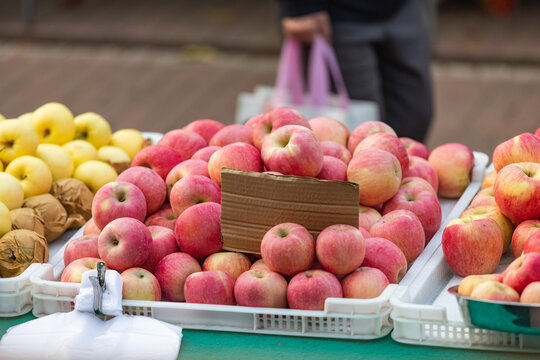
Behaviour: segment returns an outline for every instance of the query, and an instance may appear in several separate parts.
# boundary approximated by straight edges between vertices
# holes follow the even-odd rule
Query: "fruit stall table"
[[[488,357],[492,359],[532,359],[534,354],[527,353],[519,353],[452,349],[448,348],[406,345],[393,341],[389,335],[378,340],[364,341],[343,340],[278,336],[224,332],[189,330],[183,330],[181,348],[178,359],[203,359],[207,360],[216,359],[224,360],[229,359],[239,360],[244,359],[303,359],[307,358],[311,360],[336,358],[341,359],[392,359],[399,358],[403,360],[412,359],[456,359],[460,358],[473,359],[484,359]],[[35,319],[32,313],[17,317],[0,319],[0,337],[4,335],[7,329],[12,326]]]

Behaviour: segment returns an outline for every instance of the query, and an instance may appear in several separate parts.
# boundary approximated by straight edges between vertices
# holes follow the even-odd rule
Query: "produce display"
[[[441,210],[437,195],[440,176],[446,179],[444,196],[459,197],[469,183],[473,165],[472,152],[463,145],[453,144],[436,152],[432,159],[426,146],[408,138],[400,139],[388,125],[377,121],[362,123],[350,134],[345,126],[330,118],[306,119],[295,110],[283,107],[253,117],[244,125],[225,125],[210,119],[196,120],[185,127],[167,132],[157,144],[146,146],[132,156],[130,167],[122,172],[115,181],[103,185],[95,194],[92,205],[92,218],[86,225],[83,237],[72,241],[66,248],[62,281],[78,282],[83,271],[95,268],[98,258],[105,260],[109,268],[120,271],[125,279],[124,300],[181,301],[197,303],[321,310],[327,297],[376,298],[391,283],[398,283],[441,224]],[[290,223],[275,224],[260,240],[260,255],[223,251],[220,232],[221,172],[223,168],[287,175],[315,177],[324,180],[347,180],[359,184],[359,227],[337,224],[327,227],[315,239],[302,224]],[[460,154],[451,169],[437,166],[449,155]]]
[[[443,232],[442,243],[444,254],[448,264],[456,274],[464,277],[458,289],[459,294],[480,299],[516,302],[540,303],[540,137],[531,133],[523,133],[498,145],[493,152],[493,163],[495,170],[486,176],[482,184],[482,189],[472,201],[470,207],[462,213],[461,217],[450,222]],[[515,260],[506,267],[502,274],[493,274],[505,253],[510,251]],[[538,128],[534,134],[540,134]]]
[[[41,251],[39,256],[33,256],[37,248],[28,244],[42,244],[38,239],[45,238],[44,245],[53,242],[67,229],[79,228],[90,219],[93,195],[101,186],[116,179],[118,173],[129,167],[132,155],[140,151],[146,143],[139,131],[126,128],[112,133],[108,122],[98,114],[90,112],[74,116],[67,107],[59,103],[47,103],[31,113],[26,113],[15,119],[0,118],[0,245],[2,249],[0,256],[0,273],[2,277],[20,275],[32,262],[48,262],[48,251]],[[18,231],[15,236],[12,231]]]

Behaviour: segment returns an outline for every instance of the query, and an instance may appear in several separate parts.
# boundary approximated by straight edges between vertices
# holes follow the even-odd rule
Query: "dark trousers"
[[[349,95],[353,99],[376,101],[380,107],[381,119],[393,128],[399,137],[410,137],[420,141],[424,141],[431,122],[433,111],[433,100],[430,70],[430,51],[428,31],[418,0],[409,0],[394,16],[381,22],[336,22],[332,23],[333,37],[333,44]]]

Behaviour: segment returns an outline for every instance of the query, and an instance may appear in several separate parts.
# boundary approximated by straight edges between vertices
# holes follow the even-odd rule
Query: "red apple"
[[[498,145],[495,149],[493,155],[493,164],[496,172],[498,172],[506,166],[513,163],[520,163],[527,162],[540,163],[540,138],[530,133],[523,133]]]
[[[253,129],[260,119],[267,115],[264,113],[262,114],[258,114],[252,117],[246,121],[244,125],[249,127]]]
[[[250,270],[266,270],[271,271],[269,267],[266,265],[262,259],[260,259],[256,261],[251,265]]]
[[[503,272],[503,283],[511,287],[519,293],[523,291],[526,286],[533,282],[540,281],[540,253],[532,252],[533,253],[523,254],[512,262]]]
[[[253,145],[253,128],[243,125],[235,124],[226,126],[217,132],[210,140],[208,144],[211,146],[220,146],[222,147],[226,145],[238,142],[245,143]]]
[[[148,226],[152,239],[152,249],[147,259],[140,267],[145,269],[153,273],[160,260],[169,254],[181,251],[178,247],[176,237],[173,230],[169,228],[160,226]]]
[[[496,301],[517,302],[520,298],[519,294],[512,288],[500,282],[496,281],[485,281],[474,288],[469,297],[473,298]]]
[[[259,269],[245,271],[237,278],[234,287],[234,294],[238,305],[243,306],[258,307],[287,308],[287,281],[278,273],[267,270]]]
[[[120,274],[122,279],[122,298],[126,300],[161,301],[161,289],[157,278],[150,272],[142,268],[134,267],[135,268],[130,268],[124,271]]]
[[[339,144],[346,148],[349,135],[347,127],[337,120],[331,118],[325,117],[319,117],[308,120],[312,130],[317,137],[321,143],[327,141],[331,141]]]
[[[502,214],[496,206],[481,206],[467,209],[461,214],[460,218],[470,217],[474,220],[475,219],[486,218],[490,218],[496,221],[502,231],[504,243],[503,248],[503,253],[505,253],[509,247],[511,242],[512,235],[514,227],[511,221]]]
[[[195,272],[188,276],[184,284],[184,293],[186,302],[191,303],[230,305],[236,305],[234,294],[234,288],[235,280],[227,273],[223,271],[215,270],[213,271],[209,271]]]
[[[183,162],[177,165],[170,171],[165,180],[167,189],[169,195],[174,184],[181,179],[190,175],[200,175],[205,177],[210,178],[208,170],[208,162],[201,160],[190,159]]]
[[[90,234],[88,235],[84,235],[81,237],[76,238],[70,241],[66,246],[64,252],[64,265],[66,266],[73,261],[77,259],[88,257],[92,257],[97,258],[99,257],[97,245],[98,234]]]
[[[472,151],[465,145],[457,143],[449,143],[437,147],[433,149],[428,159],[429,163],[432,165],[436,172],[439,180],[439,187],[438,192],[440,196],[448,198],[457,198],[461,196],[470,183],[472,170],[474,166],[474,156]]]
[[[189,254],[177,252],[167,255],[157,264],[154,273],[155,277],[158,279],[162,292],[164,298],[169,301],[177,301],[175,302],[185,301],[184,290],[184,284],[187,278],[190,274],[202,271],[202,270],[198,262]]]
[[[416,156],[427,160],[430,154],[430,152],[426,145],[413,139],[406,137],[400,137],[399,139],[405,147],[406,150],[409,156]]]
[[[410,177],[419,177],[427,181],[433,188],[436,193],[438,190],[438,184],[439,182],[437,174],[435,170],[428,161],[423,158],[415,156],[410,156],[408,175]]]
[[[168,132],[164,134],[157,144],[170,147],[176,151],[181,155],[184,160],[190,159],[195,152],[207,146],[207,141],[200,135],[194,132],[187,130],[180,129],[176,129]]]
[[[291,279],[287,288],[287,301],[291,309],[312,310],[324,310],[325,302],[327,298],[343,298],[343,291],[339,280],[332,274],[323,270],[308,270],[297,274]]]
[[[493,186],[492,186],[482,189],[472,200],[470,206],[472,208],[480,206],[496,206],[496,204],[493,190]]]
[[[497,172],[493,171],[491,171],[485,176],[482,182],[481,189],[484,189],[488,187],[492,187],[494,185],[495,179],[497,175]]]
[[[347,164],[340,160],[336,158],[329,156],[323,156],[323,164],[322,168],[317,176],[318,179],[325,180],[332,180],[347,181]]]
[[[350,162],[352,156],[350,152],[348,151],[346,147],[338,143],[331,141],[322,141],[321,146],[324,156],[331,156],[336,158],[342,161],[347,164]]]
[[[151,145],[145,147],[138,152],[133,159],[131,165],[132,167],[137,166],[149,167],[158,173],[162,178],[164,180],[171,169],[176,165],[185,159],[176,151],[166,146],[160,145]]]
[[[515,224],[532,219],[540,219],[540,163],[515,163],[506,166],[498,172],[494,186],[494,195],[496,203],[503,214],[512,220]]]
[[[360,204],[367,206],[374,206],[382,203],[388,200],[394,196],[399,188],[402,177],[401,168],[399,162],[395,156],[386,151],[378,149],[366,149],[357,153],[349,163],[347,171],[348,181],[354,182],[359,185]]]
[[[233,277],[234,281],[243,273],[249,270],[251,266],[251,262],[247,256],[241,253],[231,252],[220,252],[209,255],[205,260],[202,267],[203,271],[219,270],[224,271]]]
[[[187,209],[178,217],[175,228],[175,232],[180,249],[185,252],[200,260],[211,254],[218,252],[222,249],[221,232],[220,220],[221,210],[220,204],[212,202],[207,202],[193,205]]]
[[[513,255],[516,258],[522,255],[523,249],[525,243],[533,234],[540,233],[540,220],[528,220],[519,224],[515,229],[512,235],[511,246]]]
[[[344,275],[350,273],[361,265],[363,261],[365,253],[365,249],[364,238],[358,229],[349,225],[337,224],[326,227],[318,236],[316,242],[316,255],[319,262],[325,270],[329,271],[337,275]]]
[[[262,258],[267,266],[272,270],[282,274],[291,276],[310,268],[314,261],[315,255],[315,243],[312,236],[306,228],[298,224],[290,223],[283,223],[275,226],[269,230],[264,236],[261,242],[261,252]]]
[[[412,211],[419,219],[424,229],[426,243],[428,243],[439,228],[442,220],[442,211],[437,197],[431,192],[426,190],[410,188],[401,188],[391,200],[390,200],[384,205],[382,213],[384,215],[394,210],[403,209]]]
[[[435,196],[437,196],[437,193],[433,187],[429,182],[422,178],[414,176],[410,176],[403,179],[402,180],[400,185],[400,189],[409,189],[426,190],[430,192]]]
[[[208,146],[206,147],[201,149],[194,154],[191,158],[191,160],[204,160],[202,161],[208,162],[210,158],[217,150],[221,149],[221,146]]]
[[[98,228],[93,218],[90,218],[84,226],[83,233],[83,235],[98,234],[98,236],[101,231],[102,230]]]
[[[98,228],[103,229],[109,223],[115,219],[124,217],[128,217],[144,221],[147,213],[146,199],[142,191],[135,185],[128,182],[121,181],[117,182],[110,182],[101,187],[96,193],[93,199],[92,206],[92,212],[94,221]]]
[[[104,260],[109,268],[120,271],[133,267],[138,267],[145,263],[152,251],[152,237],[150,231],[141,221],[131,218],[124,217],[113,220],[105,226],[99,236],[98,241],[98,249],[99,257]]]
[[[147,207],[147,214],[153,213],[162,207],[167,195],[167,188],[164,180],[153,170],[145,167],[135,166],[137,167],[132,167],[125,170],[117,177],[116,181],[123,181],[131,183],[137,186],[142,192],[145,198]]]
[[[365,239],[365,245],[366,247],[364,260],[362,264],[363,267],[370,267],[379,269],[385,274],[389,282],[395,284],[399,283],[405,275],[407,271],[407,262],[405,256],[398,246],[385,238],[372,237]]]
[[[529,238],[524,244],[523,249],[523,254],[525,254],[533,252],[540,253],[540,232],[537,232],[532,235]]]
[[[394,130],[388,125],[382,122],[378,121],[367,121],[357,126],[350,135],[348,142],[348,150],[352,153],[354,153],[356,146],[363,140],[368,136],[377,133],[384,133],[391,134],[397,136]]]
[[[389,283],[388,279],[383,272],[376,268],[364,267],[360,267],[341,280],[341,284],[343,289],[343,297],[348,298],[368,299],[377,297],[382,293]]]
[[[372,236],[388,239],[395,244],[401,249],[405,256],[408,264],[415,260],[421,253],[425,246],[425,234],[421,223],[417,216],[412,212],[408,210],[395,210],[387,213],[373,225],[369,231]]]
[[[188,208],[194,205],[206,202],[221,203],[221,191],[218,185],[213,181],[207,177],[199,175],[190,175],[179,180],[172,188],[170,195],[170,201],[174,214],[178,217]]]
[[[150,226],[162,226],[174,230],[177,218],[174,214],[172,208],[165,208],[160,210],[159,210],[149,216],[145,221],[145,225]]]
[[[368,230],[364,229],[366,228],[359,227],[358,229],[362,235],[364,239],[371,237],[371,235]]]
[[[317,176],[323,165],[323,155],[321,146],[319,141],[310,129],[297,125],[286,125],[271,133],[265,140],[261,149],[261,153],[264,164],[267,170],[279,172],[286,175],[306,176],[313,177]]]
[[[451,269],[457,274],[464,277],[465,276],[476,274],[486,274],[491,273],[495,270],[501,259],[503,246],[503,234],[496,222],[492,218],[473,219],[469,217],[452,220],[446,227],[442,235],[442,246],[444,255],[447,262]]]
[[[359,208],[359,228],[362,228],[368,231],[368,233],[372,225],[376,223],[381,217],[381,215],[378,211],[373,208],[360,205]]]
[[[261,156],[258,150],[253,145],[242,143],[233,143],[225,146],[212,155],[208,163],[209,177],[219,185],[221,185],[221,172],[223,168],[227,168],[241,170],[257,172],[263,172],[263,166]]]
[[[97,262],[101,261],[101,259],[93,257],[87,257],[74,260],[63,270],[60,281],[63,282],[70,282],[79,283],[81,282],[83,273],[89,270],[97,269]]]
[[[463,278],[460,283],[458,289],[458,294],[465,296],[470,296],[475,287],[484,282],[489,281],[496,281],[502,283],[502,274],[484,274],[480,275],[470,275]]]
[[[535,281],[526,286],[521,294],[520,301],[520,302],[525,303],[531,303],[540,304],[540,281]]]
[[[407,175],[409,164],[409,157],[405,148],[399,139],[395,135],[384,133],[377,133],[368,136],[357,145],[353,153],[353,158],[359,152],[363,150],[373,148],[387,151],[394,155],[399,161],[401,169],[402,177],[406,177]]]
[[[192,131],[192,132],[196,133],[204,138],[207,144],[213,136],[226,125],[218,121],[209,119],[199,119],[201,120],[196,120],[184,127],[184,130]]]
[[[534,135],[540,138],[540,127],[539,127],[535,130]]]
[[[285,107],[279,107],[271,110],[258,119],[258,120],[253,126],[253,144],[260,150],[265,139],[269,134],[282,127],[288,125],[296,125],[305,127],[311,129],[309,122],[297,111],[293,109]]]

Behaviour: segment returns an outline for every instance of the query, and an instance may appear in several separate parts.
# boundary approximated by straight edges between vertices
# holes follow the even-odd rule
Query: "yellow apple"
[[[141,132],[135,129],[122,129],[113,133],[112,135],[110,144],[113,146],[119,147],[125,151],[129,155],[131,159],[142,149],[144,142],[144,138]]]
[[[8,232],[11,231],[12,224],[10,211],[7,207],[6,205],[1,202],[0,203],[0,237],[1,237]]]
[[[0,201],[6,205],[10,211],[21,207],[23,203],[24,199],[24,193],[22,185],[15,177],[10,174],[1,171],[0,176]]]
[[[0,123],[0,161],[6,164],[20,156],[29,155],[34,155],[38,145],[39,141],[37,134],[34,128],[28,123],[15,120],[6,120],[1,122]]]
[[[10,210],[8,209],[6,205],[1,202],[0,203],[0,238],[5,234],[10,231],[11,231],[12,223]]]
[[[74,162],[67,150],[60,146],[55,144],[40,144],[37,149],[36,154],[37,157],[44,161],[49,168],[53,177],[53,181],[65,178],[69,178],[73,172],[74,168]]]
[[[23,188],[24,196],[25,198],[46,193],[50,190],[52,183],[52,174],[45,162],[36,157],[30,156],[23,156],[14,160],[6,167],[5,172],[10,174],[20,181]]]
[[[97,113],[89,112],[78,115],[74,118],[75,128],[75,139],[85,140],[93,144],[96,149],[98,149],[103,146],[109,144],[111,137],[111,129],[107,120]]]
[[[1,113],[0,116],[0,121],[5,120],[5,118]]]
[[[94,193],[107,183],[114,181],[117,177],[117,173],[112,166],[104,162],[95,160],[91,160],[84,163],[77,167],[74,172],[73,177],[81,181],[87,185]]]
[[[107,145],[102,147],[98,150],[98,159],[109,164],[113,166],[118,173],[119,173],[126,169],[130,166],[131,160],[129,156],[125,151],[118,147],[112,146]]]
[[[73,140],[75,133],[75,126],[72,113],[64,104],[54,103],[48,103],[40,107],[33,112],[31,120],[31,123],[36,130],[40,140],[40,143],[51,143],[61,145],[67,142]]]
[[[32,114],[33,114],[32,112],[28,112],[23,114],[18,117],[18,120],[26,121],[30,122],[32,118]]]
[[[0,161],[0,171],[1,173],[4,169],[4,167],[2,161]]]
[[[86,141],[80,140],[74,140],[67,143],[62,146],[70,155],[73,160],[75,169],[84,162],[98,159],[98,155],[97,151],[94,146],[90,143]]]

